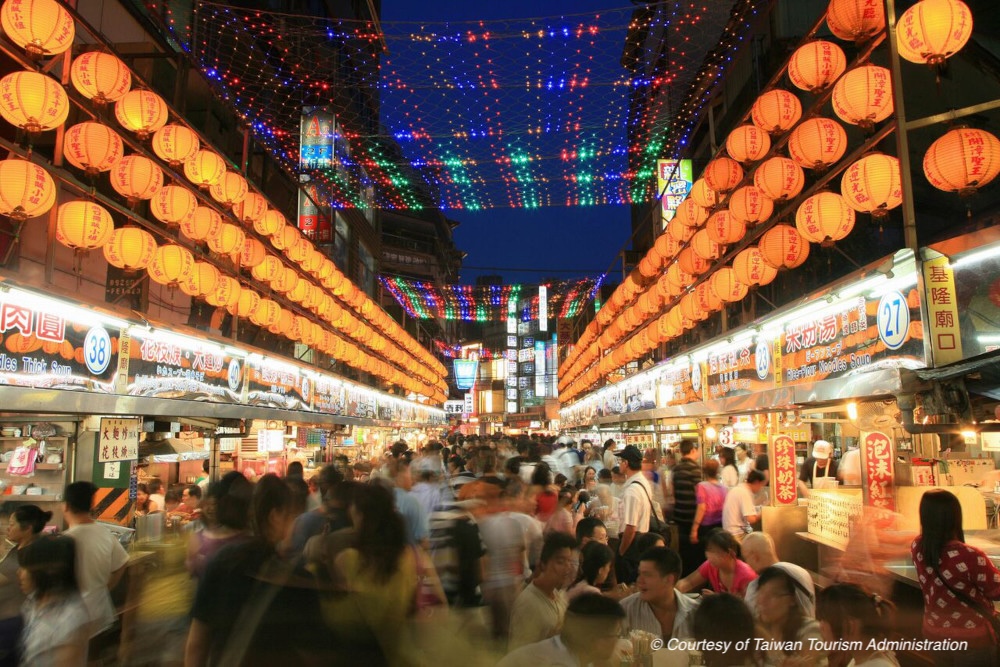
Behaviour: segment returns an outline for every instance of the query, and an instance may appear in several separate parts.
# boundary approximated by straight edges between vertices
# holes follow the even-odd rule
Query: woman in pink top
[[[719,462],[715,460],[708,460],[703,467],[703,481],[697,484],[695,489],[697,508],[695,518],[691,529],[690,538],[691,544],[698,544],[700,539],[705,539],[714,529],[722,527],[722,512],[728,488],[719,481]]]
[[[707,537],[705,549],[707,560],[694,572],[677,583],[677,590],[683,593],[698,590],[705,592],[706,584],[712,592],[718,593],[725,592],[743,598],[749,583],[758,577],[749,565],[740,559],[740,546],[733,535],[721,529],[717,529]]]

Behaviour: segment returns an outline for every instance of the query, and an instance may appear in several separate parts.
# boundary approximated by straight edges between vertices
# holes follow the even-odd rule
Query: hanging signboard
[[[300,167],[305,170],[330,168],[333,164],[334,156],[335,117],[332,110],[326,107],[304,107],[300,120]]]
[[[346,388],[347,414],[352,417],[369,418],[375,419],[376,415],[376,404],[374,395],[370,391],[351,385]]]
[[[887,363],[893,366],[923,364],[923,338],[917,293],[914,288],[905,297],[900,291],[892,291],[877,298],[867,299],[862,296],[845,301],[840,307],[827,314],[789,323],[784,327],[780,347],[776,349],[775,364],[784,374],[776,378],[777,383],[786,385],[810,383],[867,372],[881,367]]]
[[[706,400],[710,400],[750,394],[774,387],[774,380],[771,345],[765,338],[757,338],[734,344],[725,349],[709,354],[706,362],[705,389]]]
[[[301,372],[298,367],[270,360],[259,355],[251,355],[247,360],[247,396],[246,403],[250,405],[292,410],[311,410],[312,396],[312,384],[310,378]]]
[[[946,365],[963,359],[960,319],[956,289],[954,271],[947,256],[940,256],[925,261],[923,265],[924,281],[928,314],[929,334],[936,365]]]
[[[663,229],[674,216],[676,210],[689,192],[693,182],[693,173],[692,162],[689,158],[680,160],[657,160],[657,195],[662,197],[662,221]]]
[[[101,324],[76,321],[59,311],[58,307],[38,306],[28,295],[5,293],[0,296],[0,383],[12,386],[93,391],[100,393],[112,393],[118,362],[119,328]]]
[[[138,454],[139,436],[141,428],[141,420],[136,418],[106,418],[101,418],[93,470],[93,479],[96,485],[102,488],[129,488]]]
[[[657,407],[664,407],[674,405],[681,405],[702,400],[701,390],[702,386],[702,372],[700,363],[689,363],[691,364],[671,365],[661,374],[656,400]]]
[[[128,364],[126,391],[131,396],[184,399],[233,404],[240,403],[244,373],[244,359],[228,354],[221,346],[201,343],[197,339],[177,336],[159,337],[154,334],[144,335],[142,331],[132,327],[127,348]]]
[[[862,461],[864,505],[894,511],[896,506],[893,487],[894,479],[894,459],[892,441],[886,434],[877,431],[862,433],[861,457]]]
[[[323,413],[340,415],[345,413],[345,391],[343,383],[332,378],[321,376],[316,376],[313,382],[313,406],[315,411]]]
[[[771,446],[770,464],[771,478],[770,483],[772,504],[779,506],[794,505],[797,501],[797,485],[795,447],[795,442],[792,437],[784,434],[779,434],[772,437]]]

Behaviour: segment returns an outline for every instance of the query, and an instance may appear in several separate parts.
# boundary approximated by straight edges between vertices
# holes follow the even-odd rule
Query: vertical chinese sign
[[[893,489],[894,471],[893,450],[891,438],[880,432],[868,432],[863,434],[861,452],[862,460],[864,505],[894,511],[896,506]]]
[[[772,437],[770,461],[771,478],[770,482],[772,505],[782,506],[793,505],[797,502],[797,480],[796,473],[795,440],[787,434],[780,434]]]
[[[657,160],[657,196],[662,198],[662,228],[665,229],[667,223],[673,218],[678,207],[690,190],[693,182],[693,168],[691,159],[684,159],[680,160]]]
[[[923,265],[926,299],[931,341],[935,364],[940,365],[952,363],[963,359],[963,354],[959,323],[959,314],[955,284],[954,271],[947,256],[941,256],[925,261]]]
[[[100,419],[100,430],[97,438],[93,479],[96,486],[103,488],[129,488],[133,467],[138,457],[139,434],[141,429],[141,421],[137,418],[106,418]]]

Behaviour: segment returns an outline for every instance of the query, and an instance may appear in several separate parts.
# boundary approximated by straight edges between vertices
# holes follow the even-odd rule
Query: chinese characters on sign
[[[893,450],[891,438],[880,432],[871,432],[864,434],[862,448],[863,476],[863,484],[865,499],[865,505],[895,511],[895,499],[893,493]]]
[[[674,216],[675,212],[690,190],[693,182],[693,172],[692,161],[688,159],[681,160],[657,160],[657,167],[658,182],[657,187],[657,196],[662,196],[662,221],[663,229]]]
[[[772,437],[771,476],[772,503],[779,506],[796,504],[797,499],[797,485],[795,447],[795,442],[789,435],[782,434]]]
[[[139,419],[127,418],[102,418],[100,422],[100,428],[97,457],[99,463],[137,459],[138,451],[139,435],[141,424]]]
[[[954,276],[954,271],[947,256],[941,256],[924,262],[923,266],[927,301],[928,320],[930,327],[930,335],[935,363],[946,364],[961,360],[963,356],[959,322],[959,315]]]
[[[846,546],[850,539],[850,527],[855,518],[861,516],[864,509],[861,493],[857,489],[832,491],[814,490],[810,495],[807,516],[807,529],[810,534],[819,536]]]

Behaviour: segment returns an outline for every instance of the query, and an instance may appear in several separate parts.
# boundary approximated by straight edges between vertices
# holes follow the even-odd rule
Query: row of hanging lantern
[[[112,54],[88,51],[72,61],[70,78],[75,90],[98,105],[115,104],[115,117],[123,128],[150,142],[154,153],[214,199],[242,223],[253,228],[314,280],[299,275],[237,225],[226,222],[213,208],[199,205],[198,197],[180,184],[164,185],[163,172],[154,161],[140,154],[124,155],[124,142],[114,130],[98,122],[83,122],[66,129],[62,148],[66,161],[92,178],[107,171],[113,189],[131,205],[147,199],[152,216],[169,227],[178,227],[184,236],[252,270],[255,277],[304,307],[348,337],[401,368],[405,373],[313,323],[244,287],[209,263],[196,261],[190,251],[177,244],[158,245],[151,234],[132,225],[115,230],[110,212],[93,201],[70,201],[59,206],[55,238],[78,252],[103,249],[107,262],[130,271],[146,270],[153,281],[175,287],[292,339],[306,341],[340,360],[409,390],[439,400],[445,399],[445,367],[349,280],[261,195],[251,191],[242,175],[229,170],[222,156],[201,147],[197,134],[181,124],[167,124],[170,110],[160,96],[148,90],[131,90],[132,77],[128,67]],[[55,129],[67,121],[70,101],[60,83],[43,73],[19,70],[0,79],[0,116],[29,134]],[[0,10],[0,20],[8,37],[36,59],[65,52],[72,46],[76,25],[67,11],[55,0],[8,0]],[[17,158],[0,161],[0,213],[21,220],[44,215],[56,204],[56,185],[46,170],[33,162]],[[263,281],[255,269],[266,261],[272,270]],[[350,306],[361,318],[338,306],[331,294]]]
[[[761,236],[758,243],[736,254],[730,267],[722,267],[691,291],[690,286],[724,254],[726,246],[741,240],[750,226],[765,223],[773,214],[775,205],[798,197],[806,183],[803,169],[822,170],[839,162],[847,150],[847,136],[842,126],[831,118],[815,117],[800,123],[803,108],[796,94],[777,88],[761,94],[751,108],[751,123],[732,130],[725,143],[726,154],[711,161],[650,251],[599,312],[560,369],[560,395],[569,402],[600,379],[684,332],[727,304],[744,298],[751,287],[769,284],[780,270],[796,268],[807,260],[810,242],[828,246],[852,232],[858,212],[880,217],[903,202],[898,159],[872,152],[848,166],[841,179],[840,194],[823,190],[802,201],[795,214],[795,226],[777,223]],[[867,62],[847,72],[847,57],[836,43],[816,39],[800,46],[788,60],[787,75],[794,87],[816,95],[832,87],[831,107],[841,121],[868,129],[892,115],[893,103],[890,71]],[[934,187],[967,195],[1000,174],[1000,140],[985,131],[958,127],[937,140],[925,154],[924,173]],[[938,65],[961,48],[972,33],[972,16],[960,0],[922,0],[901,15],[896,38],[901,56],[913,62]],[[883,7],[859,0],[831,0],[825,19],[835,37],[861,42],[885,30]],[[771,137],[789,132],[786,157],[774,156],[756,166],[751,185],[738,186],[745,180],[744,168],[759,162],[771,152]],[[681,300],[664,315],[659,311],[678,296]]]

